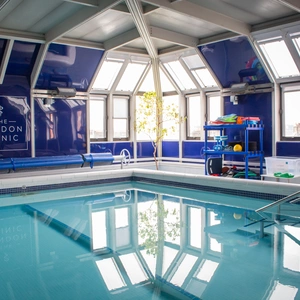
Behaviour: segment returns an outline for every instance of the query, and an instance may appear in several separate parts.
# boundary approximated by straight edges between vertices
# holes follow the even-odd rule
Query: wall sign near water
[[[29,130],[28,115],[30,112],[30,108],[27,101],[27,97],[21,96],[0,96],[0,151],[28,150]]]

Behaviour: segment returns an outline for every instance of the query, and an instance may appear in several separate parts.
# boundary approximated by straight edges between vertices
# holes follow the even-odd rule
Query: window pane
[[[300,107],[300,90],[296,91],[285,92],[283,95],[283,115],[284,113],[283,120],[283,136],[286,137],[300,137],[300,117],[299,113]]]
[[[160,70],[160,76],[161,86],[162,92],[166,92],[175,91],[175,87],[173,85],[162,70]]]
[[[183,60],[188,67],[190,69],[201,68],[205,67],[204,63],[202,61],[199,56],[199,55],[196,54],[194,55],[183,57]]]
[[[151,67],[148,72],[141,85],[139,89],[139,91],[144,92],[153,91],[155,90],[153,76],[152,67]]]
[[[164,118],[163,128],[167,129],[167,135],[163,138],[166,140],[179,140],[179,125],[177,121],[171,118],[172,119],[168,119],[168,115],[167,117],[166,115],[162,117]],[[174,105],[176,111],[179,113],[179,102],[178,95],[174,96],[163,97],[164,105],[165,109],[169,105],[172,107]]]
[[[119,72],[121,67],[122,67],[123,61],[115,62],[117,61],[105,61],[101,67],[101,68],[95,81],[93,87],[94,89],[98,89],[109,90],[111,87]]]
[[[129,63],[116,89],[116,90],[121,91],[133,91],[133,90],[137,84],[142,74],[146,67],[146,64]]]
[[[201,69],[192,70],[192,73],[201,86],[202,88],[209,87],[216,87],[217,85],[217,84],[212,76],[208,70],[203,68]]]
[[[126,98],[115,98],[113,99],[114,107],[114,114],[113,112],[114,118],[127,118],[128,116],[128,99]]]
[[[196,138],[200,138],[201,134],[201,129],[200,110],[200,96],[192,96],[187,98],[188,104],[187,102],[188,107],[187,112],[188,110],[187,116],[188,114],[187,122],[188,122],[187,126],[188,130],[188,137]]]
[[[114,119],[113,122],[114,133],[113,137],[116,138],[126,138],[128,137],[127,132],[128,134],[128,127],[127,129],[128,120],[126,119]]]
[[[222,115],[221,102],[221,96],[211,96],[207,98],[207,113],[208,121],[214,121],[219,117]],[[220,135],[220,131],[218,130],[215,131],[213,130],[209,131],[208,132],[208,136],[211,137],[217,136]]]
[[[259,44],[266,57],[276,77],[276,78],[293,76],[300,75],[297,67],[284,41],[280,40],[281,41],[276,41],[263,44]]]
[[[179,61],[172,61],[174,62],[165,63],[164,65],[168,71],[171,76],[177,84],[180,89],[183,90],[196,89],[196,87],[191,79]]]
[[[292,39],[295,46],[298,52],[298,53],[300,57],[300,37]]]
[[[90,139],[106,138],[106,122],[105,124],[106,116],[105,101],[104,99],[102,100],[90,100]]]

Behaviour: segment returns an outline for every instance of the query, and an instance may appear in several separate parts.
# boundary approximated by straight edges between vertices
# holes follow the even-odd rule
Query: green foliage
[[[156,157],[157,146],[164,138],[170,132],[175,132],[176,129],[174,125],[169,124],[179,124],[183,122],[187,118],[180,117],[178,110],[178,106],[173,104],[167,105],[164,104],[163,99],[157,96],[156,92],[151,91],[143,94],[143,96],[135,112],[135,128],[136,132],[141,133],[147,134],[150,139],[152,143],[153,149],[153,154],[157,170],[158,168]]]
[[[168,236],[173,241],[180,236],[180,228],[182,227],[182,223],[180,221],[180,215],[177,209],[170,210],[164,208],[163,201],[155,200],[147,210],[139,213],[139,227],[138,229],[139,235],[144,241],[142,246],[146,248],[146,253],[151,255],[156,256],[158,252],[159,242],[164,242]],[[167,220],[169,216],[174,216],[172,222],[168,221]],[[160,228],[160,224],[162,224],[162,228]]]

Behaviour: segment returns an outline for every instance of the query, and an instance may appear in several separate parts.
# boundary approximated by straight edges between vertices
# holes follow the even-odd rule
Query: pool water
[[[163,193],[151,190],[151,186],[147,189],[128,189],[105,193],[87,192],[85,196],[81,190],[71,189],[67,198],[64,192],[51,201],[44,201],[48,194],[43,192],[32,195],[22,195],[22,205],[8,205],[0,207],[0,299],[24,300],[31,299],[174,299],[233,300],[246,299],[253,300],[300,299],[300,228],[299,205],[287,206],[281,213],[270,211],[259,214],[250,208],[251,199],[240,199],[239,206],[224,202],[231,197],[183,190]],[[18,200],[19,195],[10,199],[11,204]],[[258,203],[257,199],[252,203]],[[261,201],[262,206],[266,203]]]

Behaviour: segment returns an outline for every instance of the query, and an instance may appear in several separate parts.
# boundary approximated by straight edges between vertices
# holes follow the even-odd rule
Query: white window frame
[[[119,140],[125,141],[130,139],[130,97],[128,96],[113,95],[112,97],[113,105],[113,113],[112,117],[113,123],[112,129],[113,128],[112,132],[113,138],[114,141]],[[119,117],[115,116],[116,111],[115,110],[116,107],[115,106],[116,99],[122,99],[127,100],[127,111],[126,116]],[[125,136],[115,136],[115,121],[118,120],[125,120],[126,126],[126,131]]]
[[[285,84],[281,85],[281,110],[280,108],[281,116],[281,140],[284,141],[295,141],[299,142],[300,140],[300,135],[296,136],[286,136],[285,133],[285,120],[289,120],[289,116],[286,116],[285,111],[285,97],[286,93],[295,92],[300,92],[300,83],[294,83],[292,84]],[[300,122],[300,116],[299,118],[299,124]],[[300,103],[300,98],[299,101]]]
[[[91,95],[89,99],[89,122],[89,127],[90,129],[88,135],[89,133],[90,141],[93,142],[102,141],[106,141],[107,139],[107,96],[97,95]],[[102,120],[103,124],[102,123],[104,134],[104,136],[99,138],[91,137],[91,130],[94,128],[91,128],[92,118],[91,110],[92,111],[91,103],[95,101],[103,102],[103,116]]]

